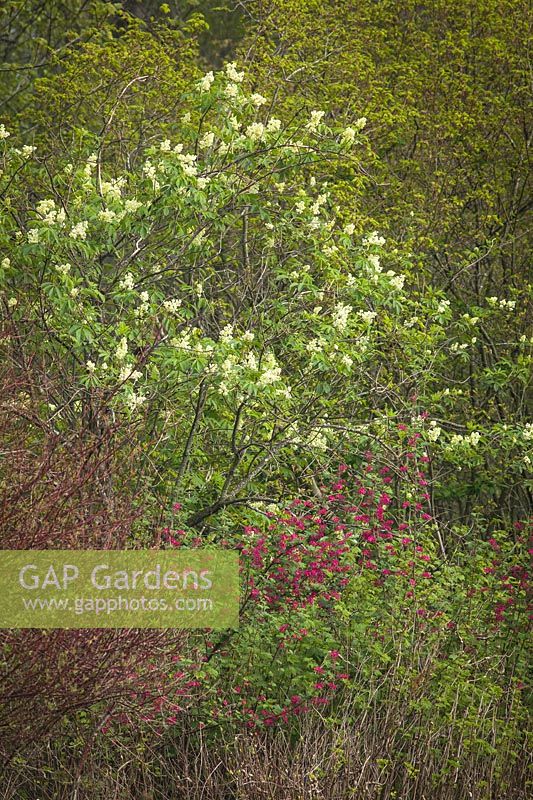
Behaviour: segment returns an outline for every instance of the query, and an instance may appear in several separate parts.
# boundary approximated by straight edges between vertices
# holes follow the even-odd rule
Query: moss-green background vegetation
[[[5,0],[0,9],[0,432],[0,548],[226,548],[240,551],[242,568],[240,631],[5,631],[0,634],[1,797],[10,800],[305,798],[381,800],[526,800],[532,788],[528,671],[533,440],[531,374],[533,339],[531,257],[531,10],[526,0],[382,0],[251,0],[235,3],[74,0]]]

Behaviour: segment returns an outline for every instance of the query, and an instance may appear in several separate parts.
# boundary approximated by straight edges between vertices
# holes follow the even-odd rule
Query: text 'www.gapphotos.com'
[[[190,598],[179,597],[170,601],[162,598],[147,598],[143,596],[136,598],[117,597],[113,598],[92,597],[64,598],[22,598],[25,611],[47,611],[54,612],[61,611],[78,614],[112,614],[116,612],[170,612],[193,613],[213,611],[213,601],[209,598]]]

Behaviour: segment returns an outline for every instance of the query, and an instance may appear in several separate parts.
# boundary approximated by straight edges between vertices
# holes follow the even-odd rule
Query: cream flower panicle
[[[246,137],[252,141],[259,141],[263,138],[265,131],[265,126],[260,122],[254,122],[247,127],[245,133]]]
[[[212,71],[208,71],[204,76],[199,83],[199,87],[201,92],[208,92],[211,88],[214,81],[214,75]]]
[[[73,226],[69,234],[70,238],[77,240],[82,240],[82,241],[86,239],[89,222],[87,221],[81,221]]]
[[[225,69],[226,75],[231,82],[237,83],[241,83],[244,79],[244,72],[240,72],[237,70],[235,62],[230,63],[226,64]]]
[[[325,111],[319,110],[314,110],[311,112],[311,116],[309,120],[306,124],[306,128],[311,132],[316,132],[323,119],[325,115]]]

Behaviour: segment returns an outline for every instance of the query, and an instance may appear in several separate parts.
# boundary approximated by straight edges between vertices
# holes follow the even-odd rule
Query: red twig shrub
[[[3,444],[3,464],[0,479],[0,549],[118,549],[132,543],[131,528],[139,514],[131,478],[138,465],[135,451],[126,451],[128,442],[119,429],[108,428],[95,435],[86,430],[73,432],[69,437],[58,435],[39,413],[34,413],[21,384],[13,380],[4,382],[0,412],[0,426]],[[152,709],[160,694],[168,695],[168,665],[182,646],[187,634],[154,630],[22,630],[0,632],[0,756],[4,760],[29,743],[43,738],[67,715],[100,703],[102,724],[112,711],[118,713],[123,703]],[[150,692],[144,691],[146,675],[150,678]],[[118,475],[120,479],[120,489],[112,485]],[[124,474],[125,464],[131,475]]]

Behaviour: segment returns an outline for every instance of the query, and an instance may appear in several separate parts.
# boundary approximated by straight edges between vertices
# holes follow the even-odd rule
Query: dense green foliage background
[[[3,632],[2,751],[7,798],[204,797],[459,798],[525,800],[531,787],[528,670],[533,434],[531,411],[532,318],[531,245],[531,13],[526,0],[340,1],[247,0],[238,4],[80,0],[6,0],[0,11],[0,255],[2,464],[0,474],[1,547],[227,547],[240,549],[243,568],[242,628],[219,636],[84,632]]]

